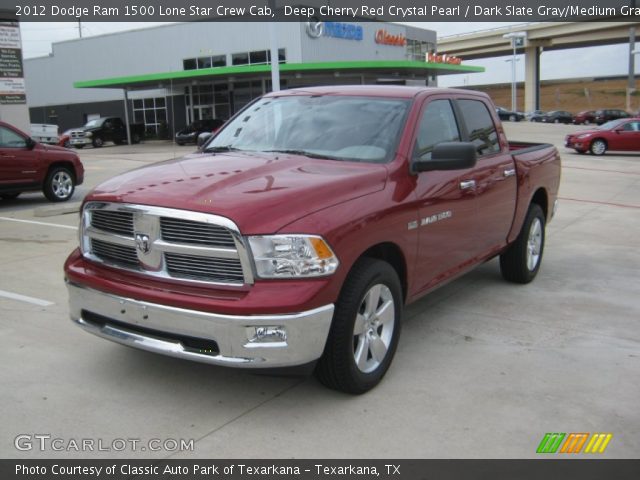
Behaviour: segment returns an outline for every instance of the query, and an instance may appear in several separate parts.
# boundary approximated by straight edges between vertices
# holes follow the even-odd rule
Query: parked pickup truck
[[[502,275],[511,282],[529,283],[540,270],[546,227],[555,210],[561,165],[557,148],[547,144],[509,143],[488,95],[465,90],[387,86],[331,87],[294,89],[268,94],[252,103],[225,124],[199,153],[128,172],[103,183],[84,199],[81,216],[81,245],[66,259],[65,272],[72,320],[87,331],[115,342],[158,353],[218,365],[259,369],[301,366],[312,368],[327,387],[360,394],[374,387],[388,370],[398,343],[403,307],[483,262],[499,255]]]
[[[102,147],[104,143],[110,141],[116,144],[123,144],[127,143],[127,132],[124,122],[118,117],[104,117],[91,120],[80,129],[70,131],[70,146],[77,148],[83,148],[87,145],[92,145],[97,148]],[[131,143],[139,143],[143,137],[145,128],[144,124],[130,124]]]
[[[46,144],[50,144],[54,145],[58,143],[59,139],[58,130],[58,126],[51,124],[30,124],[30,128],[31,138],[36,141],[40,143]]]

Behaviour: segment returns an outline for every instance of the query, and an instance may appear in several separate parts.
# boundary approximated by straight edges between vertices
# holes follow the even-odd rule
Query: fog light
[[[267,344],[286,343],[287,337],[286,327],[281,326],[256,326],[247,328],[247,337],[249,341],[249,347],[258,344]]]

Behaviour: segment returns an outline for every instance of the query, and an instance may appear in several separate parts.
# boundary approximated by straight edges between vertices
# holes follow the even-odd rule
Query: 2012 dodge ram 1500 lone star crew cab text
[[[359,86],[298,89],[268,94],[240,111],[198,153],[125,173],[100,185],[86,197],[82,207],[80,248],[71,254],[65,265],[72,320],[89,332],[129,346],[211,364],[253,368],[312,367],[326,386],[358,394],[376,386],[387,370],[398,344],[403,306],[498,254],[504,278],[524,284],[532,280],[540,268],[547,222],[552,218],[560,179],[560,158],[554,146],[543,144],[508,144],[493,105],[485,94],[459,90],[430,88]]]

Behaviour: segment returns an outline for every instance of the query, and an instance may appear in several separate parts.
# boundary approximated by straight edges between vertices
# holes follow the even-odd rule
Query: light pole
[[[510,39],[512,46],[513,50],[512,65],[512,75],[511,98],[511,110],[515,112],[517,110],[516,81],[516,76],[517,46],[524,46],[524,40],[528,34],[525,32],[510,32],[503,35],[503,38]]]

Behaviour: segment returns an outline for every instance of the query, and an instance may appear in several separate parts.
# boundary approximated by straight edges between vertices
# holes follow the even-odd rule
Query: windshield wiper
[[[309,158],[323,159],[338,160],[342,160],[342,158],[328,155],[311,152],[305,150],[291,149],[277,149],[275,150],[266,150],[266,152],[271,152],[288,154],[305,156]]]
[[[223,152],[237,151],[241,151],[241,149],[239,149],[230,145],[226,145],[224,146],[214,146],[204,149],[204,152],[210,153]]]

